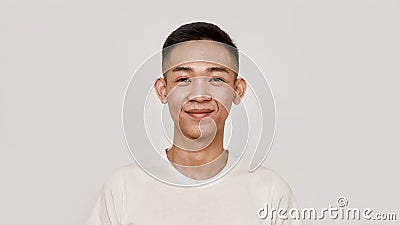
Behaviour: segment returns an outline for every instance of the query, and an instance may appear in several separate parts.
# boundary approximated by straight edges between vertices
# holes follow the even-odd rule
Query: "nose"
[[[193,96],[189,98],[190,101],[194,101],[199,102],[209,101],[211,100],[211,96],[207,95],[195,95],[197,96]]]
[[[207,84],[208,84],[207,80],[205,79],[201,79],[197,78],[193,83],[190,88],[190,93],[188,97],[190,101],[195,101],[199,102],[208,101],[212,98],[210,93],[209,92]]]

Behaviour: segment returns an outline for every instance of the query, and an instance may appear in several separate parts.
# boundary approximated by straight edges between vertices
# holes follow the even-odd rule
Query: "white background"
[[[25,224],[60,225],[84,224],[103,182],[118,168],[132,162],[123,138],[122,125],[122,104],[125,89],[135,69],[160,48],[167,35],[181,24],[197,20],[214,22],[229,33],[241,50],[249,55],[267,76],[276,100],[277,112],[277,126],[275,142],[265,164],[286,179],[295,193],[299,206],[321,208],[336,204],[336,198],[342,195],[348,198],[350,207],[371,208],[378,212],[396,212],[399,219],[399,188],[398,172],[400,112],[399,102],[400,68],[400,1],[379,0],[301,1],[242,1],[238,3],[231,1],[166,1],[162,2],[106,1],[74,1],[50,0],[22,1],[0,0],[0,225],[21,225]],[[325,221],[306,221],[305,224],[397,224],[393,222]]]

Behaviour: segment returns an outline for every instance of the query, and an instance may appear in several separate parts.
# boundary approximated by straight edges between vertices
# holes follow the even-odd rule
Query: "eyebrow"
[[[171,71],[174,72],[183,71],[194,72],[193,68],[189,67],[185,67],[179,66],[177,67],[176,67]]]
[[[207,71],[210,72],[225,72],[229,74],[229,73],[228,69],[227,69],[223,67],[210,67],[212,68],[208,68]]]
[[[227,69],[223,67],[209,67],[211,68],[207,68],[207,72],[225,72],[229,74],[229,73],[228,69]],[[178,66],[179,67],[175,67],[172,71],[172,72],[185,71],[190,72],[194,72],[194,69],[190,67]]]

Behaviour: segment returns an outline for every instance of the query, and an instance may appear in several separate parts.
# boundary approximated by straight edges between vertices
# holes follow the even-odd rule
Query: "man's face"
[[[166,75],[166,83],[167,99],[169,110],[175,125],[179,127],[183,134],[188,138],[195,139],[200,137],[200,121],[203,120],[201,130],[204,135],[215,133],[215,127],[219,130],[223,129],[224,123],[227,118],[233,101],[235,97],[234,87],[235,81],[235,76],[234,72],[223,66],[208,62],[192,62],[182,64],[171,69]]]
[[[160,78],[156,81],[155,86],[156,92],[163,103],[168,103],[170,113],[175,125],[175,130],[179,130],[186,138],[195,139],[202,137],[208,137],[215,134],[219,131],[223,131],[224,125],[229,113],[232,103],[238,104],[245,91],[246,87],[245,81],[242,78],[236,79],[236,73],[230,69],[230,65],[223,65],[213,62],[225,60],[226,64],[231,63],[230,54],[225,47],[211,43],[207,43],[202,46],[190,44],[180,46],[173,50],[170,56],[170,61],[178,62],[177,65],[171,66],[165,73],[164,78]],[[197,53],[200,57],[211,56],[214,61],[200,60],[192,60],[188,62],[184,60],[191,57]],[[218,56],[223,60],[217,60]],[[187,56],[189,51],[191,56]],[[216,55],[213,51],[217,51]]]

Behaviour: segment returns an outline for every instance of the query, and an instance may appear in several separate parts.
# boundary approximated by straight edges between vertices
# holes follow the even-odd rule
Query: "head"
[[[240,100],[244,95],[246,88],[246,82],[237,76],[238,68],[238,50],[228,34],[215,25],[203,22],[197,22],[183,25],[171,33],[167,38],[163,46],[162,58],[163,62],[163,77],[156,80],[154,87],[158,96],[163,104],[168,103],[169,110],[175,125],[174,135],[175,137],[177,130],[187,138],[192,139],[196,139],[208,137],[212,135],[217,138],[223,137],[224,125],[229,113],[232,103],[239,104]]]
[[[168,66],[165,66],[168,59],[173,49],[181,43],[192,41],[201,40],[207,40],[211,41],[218,42],[225,46],[227,51],[229,52],[229,58],[231,58],[233,63],[236,68],[235,71],[237,76],[238,69],[239,63],[239,58],[238,51],[237,47],[232,40],[229,35],[217,26],[213,24],[204,22],[195,22],[193,23],[185,24],[181,26],[172,32],[166,39],[163,45],[162,56],[162,60],[164,76]]]

